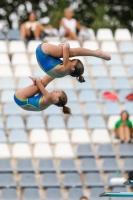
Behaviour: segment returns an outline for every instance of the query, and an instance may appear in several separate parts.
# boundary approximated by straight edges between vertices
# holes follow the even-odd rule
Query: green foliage
[[[133,4],[131,0],[121,0],[123,1],[117,0],[72,0],[37,0],[39,1],[33,0],[29,0],[29,1],[32,5],[32,9],[36,11],[37,13],[38,18],[49,16],[50,18],[50,22],[54,27],[58,28],[60,19],[63,17],[63,12],[64,8],[71,6],[74,8],[75,17],[81,24],[92,28],[93,28],[96,32],[98,28],[110,28],[114,31],[116,28],[121,27],[126,27],[132,30],[131,21],[132,23],[133,15]],[[7,23],[7,27],[11,29],[14,18],[13,20],[11,17],[12,12],[13,13],[17,16],[19,16],[19,24],[27,20],[28,16],[27,4],[27,0],[1,0],[0,3],[0,20],[5,20]],[[21,11],[20,6],[24,8],[24,11]]]

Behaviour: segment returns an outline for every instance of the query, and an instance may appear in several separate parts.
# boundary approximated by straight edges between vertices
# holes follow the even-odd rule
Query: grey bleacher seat
[[[129,115],[133,115],[133,102],[126,102],[124,108],[129,114]]]
[[[79,90],[88,89],[92,89],[92,84],[89,78],[86,77],[85,80],[86,81],[82,83],[82,84],[77,81],[76,84],[76,89]]]
[[[124,64],[127,65],[133,65],[132,54],[125,54],[124,59]]]
[[[85,128],[86,128],[86,125],[83,117],[81,116],[73,116],[75,117],[71,116],[73,117],[69,117],[67,122],[67,126],[69,129],[73,129],[82,128],[80,129]]]
[[[37,183],[34,173],[22,173],[21,176],[19,183],[19,187],[22,188],[27,188],[28,187],[33,188],[38,187],[38,183]]]
[[[7,116],[6,128],[9,129],[24,129],[25,127],[23,119],[21,116],[9,116],[8,118]]]
[[[104,104],[104,115],[108,116],[111,115],[119,115],[121,111],[120,110],[119,104],[116,102],[108,102]]]
[[[128,79],[126,78],[116,78],[114,84],[115,91],[116,90],[127,89],[131,89],[131,86]]]
[[[25,188],[23,191],[23,193],[22,200],[41,200],[41,198],[39,192],[37,188]]]
[[[93,187],[103,187],[104,186],[103,182],[99,173],[95,172],[96,173],[87,173],[85,178],[84,183],[85,186],[90,188]]]
[[[9,102],[5,104],[4,109],[3,111],[4,115],[21,115],[21,110],[19,106],[14,102]]]
[[[0,81],[0,90],[11,89],[15,89],[15,86],[14,79],[9,77],[7,78],[1,78]]]
[[[90,145],[91,144],[79,144],[77,148],[76,155],[78,157],[94,157],[94,154]]]
[[[116,183],[117,184],[113,183],[113,184],[109,181],[113,178],[117,178],[118,177],[116,172],[112,172],[108,173],[108,175],[106,181],[106,186],[110,188],[119,187],[125,187],[122,183],[118,183],[120,184]],[[122,176],[120,172],[119,174],[119,178],[123,177]]]
[[[123,167],[122,167],[124,172],[128,172],[132,171],[133,167],[133,159],[129,158],[125,158],[124,162]]]
[[[30,116],[28,117],[27,118],[27,122],[26,127],[28,130],[36,128],[41,128],[39,129],[44,128],[45,128],[45,126],[43,118],[40,116]]]
[[[121,157],[126,157],[124,158],[129,157],[133,157],[133,145],[128,143],[121,143],[118,148],[118,156]]]
[[[2,117],[0,117],[0,129],[4,129],[4,125]]]
[[[65,188],[78,187],[82,187],[82,184],[78,173],[66,173],[63,180],[63,183],[62,183]]]
[[[67,200],[77,200],[81,198],[83,195],[84,197],[83,189],[81,188],[70,188],[68,191],[68,193]]]
[[[49,116],[48,120],[47,121],[47,128],[50,129],[61,128],[65,128],[66,126],[65,125],[64,118],[63,120],[62,116],[59,116],[55,115],[53,116]]]
[[[19,198],[17,194],[16,189],[12,188],[4,188],[2,191],[0,198],[2,200],[19,200]]]
[[[32,84],[32,82],[30,78],[26,77],[23,77],[18,79],[17,89],[21,89],[26,87]]]
[[[102,200],[106,200],[109,198],[103,197],[99,197],[99,193],[100,194],[104,192],[104,187],[97,188],[93,187],[95,188],[91,188],[90,195],[89,199],[92,200],[100,200],[98,199]]]
[[[90,103],[86,103],[84,109],[84,113],[86,116],[93,115],[101,115],[102,113],[98,103],[92,103],[94,102]]]
[[[110,54],[111,56],[111,60],[108,62],[106,62],[106,65],[115,65],[113,64],[117,65],[121,65],[122,63],[121,59],[119,55],[120,54]]]
[[[0,129],[0,143],[7,143],[6,133],[4,132],[5,131]]]
[[[76,172],[77,172],[76,166],[73,159],[61,159],[59,169],[61,173]]]
[[[41,173],[52,172],[56,172],[56,170],[52,159],[40,159],[39,161],[38,168],[37,168],[40,174]]]
[[[42,117],[42,112],[38,112],[34,111],[30,112],[27,110],[23,110],[23,115],[27,116],[31,116],[32,115],[33,116],[34,115],[38,116],[36,115],[41,115]]]
[[[20,40],[21,39],[20,30],[14,29],[10,29],[7,34],[7,36],[6,36],[8,40]]]
[[[78,100],[76,92],[73,90],[65,90],[66,95],[67,93],[68,101],[71,102],[77,102]]]
[[[90,65],[103,65],[103,60],[101,59],[97,59],[94,57],[88,56],[87,59],[87,64]]]
[[[26,172],[27,173],[34,172],[33,164],[32,163],[31,159],[18,159],[17,166],[16,167],[16,171],[19,173],[25,173]]]
[[[111,83],[109,79],[107,78],[97,78],[96,81],[95,87],[98,91],[99,90],[112,89]]]
[[[63,198],[60,188],[48,188],[47,190],[46,188],[45,200],[63,200]]]
[[[127,191],[126,187],[119,187],[121,186],[112,188],[112,192],[127,192]],[[118,200],[118,198],[116,197],[111,197],[111,200]],[[127,198],[129,197],[125,198],[123,199],[125,200],[131,200],[131,198]]]
[[[99,171],[95,160],[94,158],[83,158],[81,162],[81,164],[80,169],[82,173],[91,172],[98,172]]]
[[[44,72],[40,67],[36,66],[35,67],[33,72],[33,76],[36,77],[42,78],[44,76]]]
[[[4,34],[0,29],[0,40],[5,40],[5,35]]]
[[[81,90],[79,96],[79,98],[80,102],[84,103],[85,102],[97,102],[97,98],[95,93],[94,90]]]
[[[90,116],[88,122],[88,128],[92,129],[101,128],[106,128],[106,126],[104,118],[101,116],[96,116],[98,115],[94,116]]]
[[[115,153],[111,144],[99,144],[97,151],[97,156],[100,157],[114,157],[115,155]]]
[[[96,65],[92,67],[91,70],[91,77],[95,78],[96,77],[107,77],[108,75],[107,71],[104,65],[102,66]]]
[[[9,173],[0,173],[0,188],[8,188],[6,187],[11,188],[15,188],[16,186],[16,184],[13,177],[13,174]]]
[[[130,66],[128,75],[129,77],[133,77],[133,66]]]
[[[15,92],[15,90],[8,89],[10,90],[6,89],[8,90],[3,90],[1,93],[1,102],[4,103],[9,102],[13,102],[14,101],[13,97]]]
[[[43,111],[44,116],[55,115],[62,115],[62,112],[61,108],[58,107],[54,105],[52,105],[47,108],[47,109]]]
[[[133,53],[133,42],[125,41],[123,41],[119,43],[119,51],[122,53]]]
[[[41,186],[44,188],[56,187],[60,187],[60,184],[57,177],[56,173],[46,173],[44,174],[43,174]]]
[[[67,106],[72,110],[72,114],[75,115],[81,115],[82,114],[81,111],[79,104],[76,102],[68,102]]]
[[[127,75],[126,74],[125,67],[124,69],[123,65],[114,65],[110,67],[110,77],[116,78],[119,77],[126,77]]]
[[[12,168],[11,164],[9,159],[0,159],[0,173],[9,173],[13,171]]]
[[[120,90],[119,95],[119,101],[122,103],[128,101],[126,98],[126,96],[130,94],[131,92],[132,94],[132,90],[130,89],[126,90]]]
[[[104,172],[115,172],[120,169],[119,168],[119,167],[117,162],[115,158],[104,158],[104,161],[103,161],[101,170]]]
[[[28,143],[28,140],[27,135],[25,131],[26,130],[20,129],[15,130],[17,129],[13,130],[11,130],[9,137],[9,142],[12,143]]]

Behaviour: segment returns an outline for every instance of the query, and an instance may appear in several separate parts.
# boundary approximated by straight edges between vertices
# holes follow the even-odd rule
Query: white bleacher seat
[[[37,46],[42,43],[42,41],[38,41],[32,40],[30,41],[29,42],[27,48],[28,53],[35,53]]]
[[[118,77],[126,77],[126,73],[125,69],[122,65],[118,66],[120,65],[116,66],[118,65],[114,66],[111,66],[110,69],[110,76],[113,77],[117,78]]]
[[[116,29],[114,36],[115,40],[119,41],[122,40],[131,40],[131,35],[128,29],[124,28],[120,28]]]
[[[51,136],[50,137],[51,143],[56,143],[69,142],[69,138],[68,135],[67,130],[63,129],[55,129],[51,131]]]
[[[29,62],[27,54],[23,53],[15,53],[12,55],[11,64],[14,65],[28,65],[29,63]]]
[[[10,153],[9,148],[7,144],[1,143],[0,146],[0,158],[9,158],[10,157]]]
[[[31,157],[31,152],[30,148],[28,144],[17,143],[13,145],[12,153],[12,157],[15,158],[27,158]]]
[[[51,148],[49,144],[42,143],[38,143],[36,144],[35,144],[33,152],[33,157],[38,158],[49,158],[53,157],[53,154]]]
[[[55,81],[53,79],[53,81],[49,83],[46,87],[48,90],[54,90],[55,88]],[[43,75],[44,77],[44,74]]]
[[[38,66],[40,65],[36,65],[34,68],[33,72],[33,76],[36,77],[42,78],[43,77],[45,72]],[[48,83],[48,85],[49,85],[49,84]]]
[[[90,40],[95,40],[96,39],[95,34],[93,29],[89,28],[88,27],[88,31],[90,36]]]
[[[90,138],[88,133],[86,129],[74,129],[73,131],[72,129],[71,138],[71,142],[74,143],[80,143],[78,144],[85,143],[90,143]]]
[[[114,53],[118,52],[118,49],[115,42],[113,41],[103,41],[101,45],[101,50],[105,52]]]
[[[83,48],[85,48],[93,50],[99,49],[99,45],[98,44],[96,41],[84,41],[83,44]]]
[[[91,76],[94,77],[107,77],[108,75],[107,70],[104,66],[100,66],[96,65],[97,66],[93,66],[91,69]]]
[[[4,53],[0,53],[0,65],[10,65],[10,60],[8,54]]]
[[[131,120],[131,121],[133,125],[133,115],[132,115],[128,118]]]
[[[30,131],[30,135],[29,139],[30,143],[33,143],[31,144],[36,143],[45,143],[49,142],[49,140],[46,130],[42,129],[34,129]]]
[[[26,49],[25,44],[23,41],[10,41],[9,46],[9,52],[10,54],[15,53],[26,53]]]
[[[67,41],[69,44],[71,49],[72,48],[77,48],[81,47],[79,42],[76,40],[69,40]]]
[[[111,115],[113,116],[109,116],[108,123],[107,124],[107,128],[110,129],[114,129],[115,124],[120,118],[120,116],[118,115]]]
[[[32,55],[31,53],[30,60],[30,65],[36,65],[34,66],[38,65],[36,58],[36,56],[34,52]]]
[[[13,75],[11,67],[8,65],[2,66],[4,65],[0,65],[0,77],[12,77]],[[3,69],[4,69],[4,70],[3,71]]]
[[[23,77],[18,79],[17,89],[21,89],[26,87],[32,84],[33,83],[29,77]]]
[[[68,89],[74,89],[74,87],[72,81],[69,77],[66,77],[62,79],[57,79],[57,80],[56,88],[59,89],[63,89],[61,90]]]
[[[103,41],[108,40],[113,40],[114,39],[113,36],[111,29],[107,28],[100,28],[99,30],[98,28],[97,35],[97,40],[105,40]]]
[[[8,52],[7,47],[7,45],[5,41],[0,41],[0,53],[7,53]]]
[[[7,78],[0,78],[0,90],[11,89],[15,89],[15,83],[13,78],[9,78],[5,77]]]
[[[13,97],[15,93],[15,90],[4,90],[3,92],[2,90],[1,97],[1,101],[2,103],[14,101]]]
[[[113,131],[112,130],[111,136],[112,142],[115,144],[117,144],[121,142],[120,139],[116,137],[116,133]]]
[[[54,156],[57,158],[70,158],[74,157],[74,153],[72,147],[69,143],[60,143],[56,144],[54,151]]]
[[[92,134],[92,138],[91,138],[94,144],[95,143],[111,143],[111,139],[109,135],[109,133],[107,129],[94,129]]]
[[[15,65],[14,72],[15,77],[27,77],[32,76],[30,67],[27,65],[17,65],[16,67]]]

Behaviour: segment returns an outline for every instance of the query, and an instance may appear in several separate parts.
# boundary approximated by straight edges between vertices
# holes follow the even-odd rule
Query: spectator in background
[[[115,127],[115,132],[117,136],[121,141],[123,144],[123,142],[127,142],[130,143],[131,141],[132,131],[133,133],[132,123],[129,119],[129,115],[127,111],[123,111],[121,114],[121,119],[116,122]]]
[[[37,20],[36,14],[33,10],[31,13],[29,13],[28,21],[22,24],[21,25],[20,30],[22,39],[25,40],[39,40],[40,38],[41,33],[45,31],[46,30],[50,29],[52,33],[52,27],[51,25],[45,26],[44,26],[38,21]]]
[[[89,199],[85,196],[83,196],[79,198],[81,199],[79,200],[87,200]]]
[[[70,40],[78,40],[78,37],[76,33],[77,28],[79,30],[87,28],[83,26],[75,19],[71,17],[73,17],[73,11],[71,9],[67,8],[65,9],[64,10],[64,15],[65,17],[61,19],[60,24],[60,26],[59,33],[61,37],[66,37]]]

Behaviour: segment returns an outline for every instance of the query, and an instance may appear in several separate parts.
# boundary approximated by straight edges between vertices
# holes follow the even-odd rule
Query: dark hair
[[[67,102],[67,96],[65,92],[63,91],[62,90],[62,94],[59,98],[59,100],[55,105],[59,107],[63,107],[63,113],[69,115],[71,115],[71,109],[69,107],[65,106]]]
[[[35,15],[37,18],[36,13],[33,9],[32,11],[28,13],[28,17],[31,15],[29,14],[33,14],[31,13],[35,14]]]
[[[83,76],[82,75],[84,72],[84,68],[83,63],[79,60],[77,60],[77,62],[75,66],[74,65],[75,69],[74,71],[71,71],[70,75],[73,77],[77,77],[77,80],[82,83],[83,82],[85,82],[85,80]]]
[[[89,199],[85,196],[81,196],[80,199],[80,200],[84,198],[84,199],[88,200]]]
[[[133,180],[133,171],[130,171],[128,174],[128,180]]]
[[[122,119],[122,114],[125,112],[127,115],[127,119],[126,120],[130,119],[129,118],[129,113],[125,110],[123,110],[120,115]]]

